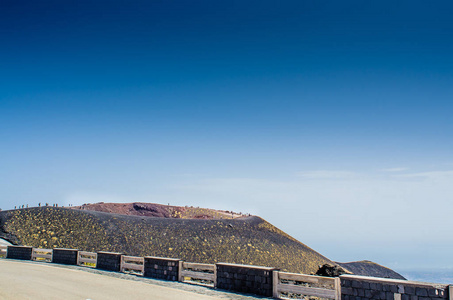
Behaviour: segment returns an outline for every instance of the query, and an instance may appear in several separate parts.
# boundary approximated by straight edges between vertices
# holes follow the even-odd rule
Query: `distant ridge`
[[[375,263],[370,261],[364,260],[365,261],[360,261],[345,263],[341,263],[337,262],[337,264],[346,269],[352,272],[353,274],[358,275],[377,277],[398,279],[407,280],[402,275],[388,268]]]

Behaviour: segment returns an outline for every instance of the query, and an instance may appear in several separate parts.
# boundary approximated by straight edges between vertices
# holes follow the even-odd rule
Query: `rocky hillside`
[[[101,203],[88,204],[72,207],[74,209],[88,210],[128,215],[168,218],[197,219],[231,219],[244,216],[242,214],[229,211],[225,211],[203,208],[188,206],[183,207],[158,204],[154,203],[143,203],[139,202],[129,203],[109,203],[99,202]]]
[[[158,256],[178,258],[191,262],[209,263],[224,262],[276,267],[286,271],[310,274],[316,272],[319,265],[333,262],[288,235],[259,217],[253,216],[230,219],[202,219],[162,218],[114,214],[96,211],[50,207],[41,207],[0,212],[1,237],[5,237],[14,243],[45,248],[66,247],[89,251],[114,251],[139,256]]]
[[[400,279],[405,280],[403,276],[396,272],[390,269],[370,261],[361,261],[345,263],[341,263],[337,262],[337,264],[353,273],[353,274],[358,275],[377,277],[386,278]]]
[[[335,269],[342,266],[344,272],[360,275],[400,279],[405,279],[401,275],[389,269],[372,262],[366,261],[347,263],[335,263],[298,241],[264,220],[256,216],[246,216],[238,213],[201,208],[172,206],[149,203],[97,203],[68,208],[48,207],[29,208],[7,211],[0,211],[0,238],[4,238],[16,244],[45,248],[74,248],[86,251],[106,251],[119,252],[135,256],[157,256],[178,258],[191,262],[209,263],[224,262],[274,267],[291,272],[309,274],[315,274],[321,265],[329,264]]]

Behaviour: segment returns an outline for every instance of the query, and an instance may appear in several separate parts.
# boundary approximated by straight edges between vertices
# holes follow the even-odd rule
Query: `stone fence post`
[[[7,254],[6,258],[24,260],[32,260],[33,247],[21,246],[8,246],[7,249]]]
[[[216,283],[216,288],[238,292],[249,293],[267,297],[273,297],[273,272],[275,268],[264,267],[223,263],[216,263],[216,272],[217,276]]]
[[[144,259],[144,277],[173,281],[178,281],[179,277],[180,259],[167,258],[147,256]]]
[[[69,265],[77,265],[78,258],[78,254],[79,250],[77,249],[54,248],[53,251],[52,259],[52,263],[66,264]]]
[[[432,300],[443,299],[448,299],[453,300],[452,289],[452,285],[418,282],[402,280],[350,275],[340,275],[341,287],[341,297],[345,300],[354,300],[358,297],[363,300],[374,299],[388,299],[397,300],[420,299]]]
[[[122,253],[106,252],[97,252],[97,257],[96,268],[98,269],[117,272],[120,272],[121,268],[121,259]]]

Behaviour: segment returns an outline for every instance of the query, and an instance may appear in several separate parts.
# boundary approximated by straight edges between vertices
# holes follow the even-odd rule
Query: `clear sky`
[[[10,209],[22,204],[53,203],[125,202],[140,201],[209,207],[257,214],[333,260],[346,261],[369,259],[396,269],[427,267],[453,267],[453,137],[453,4],[449,1],[166,1],[32,1],[2,0],[0,4],[0,209]]]

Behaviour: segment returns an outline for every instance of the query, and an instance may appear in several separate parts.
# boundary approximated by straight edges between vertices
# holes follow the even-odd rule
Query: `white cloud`
[[[402,172],[408,170],[408,168],[402,167],[396,167],[394,168],[389,168],[379,170],[382,172]]]
[[[314,170],[316,171],[312,171],[298,172],[297,175],[299,177],[309,179],[343,179],[352,178],[357,175],[356,173],[348,171],[325,170],[324,170]]]
[[[431,180],[436,180],[453,179],[453,170],[447,170],[445,171],[439,171],[419,172],[414,173],[402,174],[394,175],[395,177],[406,178],[424,179]]]

